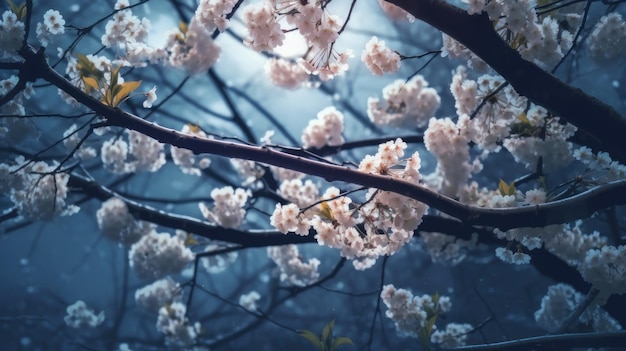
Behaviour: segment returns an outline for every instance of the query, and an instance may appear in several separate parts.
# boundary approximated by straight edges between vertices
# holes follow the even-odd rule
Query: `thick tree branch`
[[[108,124],[137,131],[164,143],[190,150],[197,154],[211,154],[260,162],[299,171],[311,175],[321,177],[330,182],[340,181],[397,193],[422,202],[454,217],[469,225],[479,225],[495,227],[505,230],[513,228],[531,226],[538,227],[565,222],[588,217],[597,211],[607,207],[626,203],[626,180],[610,183],[563,200],[541,205],[507,209],[487,209],[466,205],[421,186],[387,176],[365,173],[355,169],[307,159],[299,156],[290,155],[267,147],[260,147],[187,135],[152,123],[124,111],[107,106],[85,93],[51,68],[46,62],[44,55],[29,48],[21,52],[29,68],[41,78],[55,85],[98,114],[106,118]]]
[[[585,94],[582,90],[569,86],[551,74],[532,63],[523,59],[518,52],[507,45],[494,30],[493,26],[486,13],[479,15],[469,15],[466,11],[440,0],[389,0],[389,2],[401,7],[419,19],[442,31],[464,45],[488,64],[508,81],[520,95],[525,96],[533,102],[546,108],[575,126],[593,140],[592,144],[610,153],[613,159],[626,163],[626,150],[623,139],[626,134],[626,119],[611,107],[595,98]]]

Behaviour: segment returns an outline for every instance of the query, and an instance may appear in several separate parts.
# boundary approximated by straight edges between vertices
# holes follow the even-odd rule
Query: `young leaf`
[[[299,330],[298,333],[304,338],[314,345],[318,350],[323,351],[324,351],[324,349],[321,341],[316,334],[308,330]]]
[[[99,91],[99,85],[97,81],[92,77],[83,76],[82,78],[81,78],[85,86],[85,92],[88,93],[92,90]]]
[[[331,347],[331,351],[337,350],[336,349],[340,346],[345,344],[349,344],[353,345],[353,343],[350,338],[344,337],[337,337],[339,338],[334,338]]]
[[[129,94],[135,90],[140,86],[141,82],[142,81],[129,81],[131,82],[126,82],[121,85],[118,85],[118,87],[122,87],[114,95],[115,107],[125,100],[129,95]]]
[[[500,179],[498,189],[501,195],[504,196],[511,195],[515,195],[516,190],[515,188],[514,181],[509,184],[507,184],[504,180]]]
[[[334,319],[332,319],[329,323],[325,325],[322,331],[321,338],[322,342],[326,345],[330,346],[332,339],[333,332],[334,326]]]

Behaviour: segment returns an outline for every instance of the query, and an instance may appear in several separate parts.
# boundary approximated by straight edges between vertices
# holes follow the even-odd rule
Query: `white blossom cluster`
[[[154,230],[154,226],[144,221],[137,221],[129,212],[126,203],[121,199],[113,197],[103,202],[100,208],[96,213],[98,227],[107,238],[125,245],[131,245],[137,242],[140,238]]]
[[[569,164],[572,160],[572,144],[566,140],[574,135],[577,128],[569,123],[561,124],[558,117],[548,117],[547,111],[541,107],[533,105],[525,115],[525,119],[518,122],[521,132],[513,133],[503,141],[503,145],[513,156],[517,162],[523,164],[530,169],[535,169],[539,158],[543,159],[544,171],[550,171]],[[543,134],[545,135],[533,135],[532,132]]]
[[[234,189],[229,186],[221,188],[216,188],[211,191],[211,197],[214,201],[211,209],[204,203],[199,203],[199,207],[204,218],[221,226],[229,228],[238,228],[242,223],[246,214],[245,206],[248,198],[252,195],[250,191],[240,188]]]
[[[501,76],[483,75],[476,80],[467,79],[466,69],[461,66],[454,73],[450,89],[455,99],[455,107],[459,117],[458,126],[469,141],[475,142],[481,149],[489,151],[499,151],[499,143],[509,135],[511,126],[516,122],[518,116],[523,112],[526,105],[525,100],[518,95],[509,85],[493,95],[505,81]],[[480,103],[484,98],[488,100],[473,118],[468,117],[474,113]]]
[[[138,305],[151,312],[157,313],[161,308],[179,301],[182,295],[182,290],[179,284],[169,277],[156,281],[135,291],[135,300]]]
[[[18,93],[14,98],[0,106],[0,115],[3,115],[0,119],[0,145],[19,145],[35,139],[40,135],[39,131],[30,118],[23,118],[18,116],[25,116],[24,100],[28,100],[34,96],[35,92],[32,87],[32,83],[28,82],[23,90]],[[19,78],[12,74],[10,77],[0,81],[0,96],[4,96],[14,89],[19,82]]]
[[[63,144],[69,152],[75,151],[74,152],[73,156],[81,160],[85,160],[93,158],[97,156],[97,151],[92,147],[82,144],[78,149],[74,150],[78,145],[81,141],[81,137],[78,130],[76,124],[72,124],[68,129],[64,131],[63,136]]]
[[[296,89],[302,87],[309,79],[309,74],[305,71],[301,65],[284,59],[274,58],[269,58],[265,64],[264,69],[267,76],[274,85],[288,89]]]
[[[281,181],[278,191],[279,195],[280,195],[289,201],[295,204],[300,208],[303,208],[319,199],[319,191],[316,185],[312,181],[307,179],[303,183],[302,179],[297,178],[295,179]]]
[[[305,262],[301,259],[297,245],[291,245],[276,246],[267,248],[268,257],[278,266],[280,280],[290,285],[301,286],[305,286],[313,283],[319,279],[318,267],[321,262],[317,258],[312,258]]]
[[[626,178],[626,166],[621,164],[617,161],[613,161],[607,152],[599,152],[595,155],[591,149],[585,146],[583,146],[573,151],[573,157],[584,164],[589,172],[588,176],[595,182],[608,182]]]
[[[132,245],[129,252],[130,265],[140,278],[151,279],[157,279],[170,274],[178,273],[188,264],[194,260],[194,253],[184,244],[187,234],[179,230],[176,231],[176,235],[172,236],[167,233],[158,233],[153,230],[151,232],[142,236],[140,240]]]
[[[585,298],[571,286],[563,283],[550,286],[547,293],[542,299],[540,309],[534,313],[535,320],[540,327],[548,331],[554,331],[560,328],[570,315],[578,306],[582,301]],[[594,331],[599,332],[609,332],[621,330],[621,325],[615,320],[604,310],[598,305],[593,303],[578,317],[578,322],[588,326]]]
[[[233,0],[224,0],[220,1],[212,0],[201,0],[199,3],[195,13],[195,17],[198,22],[207,28],[208,32],[217,29],[222,33],[230,24],[227,15],[231,13],[237,1]]]
[[[343,75],[348,69],[347,61],[352,55],[351,51],[341,52],[336,52],[333,45],[338,37],[343,23],[338,16],[328,13],[328,9],[322,1],[301,2],[286,0],[270,0],[247,5],[243,10],[243,21],[248,31],[248,35],[243,42],[256,51],[271,51],[284,43],[285,35],[279,22],[285,19],[290,28],[296,28],[307,44],[309,51],[306,57],[298,59],[297,61],[306,74],[318,75],[321,80],[329,80],[337,76]],[[294,68],[283,61],[271,61],[270,66],[272,70],[271,79],[280,85],[291,88],[299,86],[307,77]]]
[[[383,88],[383,101],[377,98],[368,98],[367,107],[367,114],[371,121],[379,125],[390,125],[400,127],[424,127],[440,105],[440,98],[435,89],[428,87],[428,83],[421,75],[417,75],[407,82],[403,80],[397,80]]]
[[[417,337],[419,332],[426,324],[429,318],[435,313],[446,313],[450,311],[452,305],[449,298],[445,296],[439,296],[436,304],[431,295],[414,296],[409,290],[403,289],[398,289],[393,285],[389,284],[383,286],[380,296],[387,308],[385,315],[394,321],[396,329],[399,335]]]
[[[464,346],[466,345],[467,337],[468,333],[473,330],[472,325],[466,323],[462,324],[454,323],[450,323],[446,325],[445,330],[438,330],[434,331],[431,335],[431,342],[438,345],[443,348],[454,348]]]
[[[301,140],[304,148],[320,148],[326,145],[333,146],[341,145],[345,142],[342,133],[344,128],[343,123],[344,115],[334,107],[330,106],[323,109],[317,114],[317,119],[310,120],[307,126],[302,133]]]
[[[201,170],[208,168],[211,162],[209,158],[194,154],[191,150],[177,147],[171,145],[171,154],[173,162],[180,168],[183,173],[199,176],[201,175]],[[204,138],[207,137],[206,133],[197,126],[192,124],[187,124],[182,127],[181,133],[192,136]]]
[[[253,161],[240,159],[231,158],[230,162],[237,172],[242,179],[242,186],[248,186],[253,184],[257,182],[264,174],[265,170],[257,163]]]
[[[246,294],[242,294],[239,299],[239,305],[240,305],[247,310],[253,312],[257,310],[258,309],[257,302],[260,300],[261,296],[257,291],[252,291]]]
[[[324,193],[319,203],[313,203],[302,209],[294,203],[287,205],[277,204],[269,222],[282,233],[294,232],[299,235],[308,235],[311,226],[316,232],[316,238],[319,244],[339,249],[342,256],[352,260],[353,267],[362,270],[372,267],[379,256],[393,254],[411,239],[414,231],[420,223],[427,209],[426,205],[412,199],[393,193],[369,188],[362,204],[354,203],[350,197],[342,195],[337,187],[330,187]],[[367,155],[358,167],[360,171],[390,176],[416,183],[420,180],[419,170],[421,161],[417,152],[407,159],[402,160],[407,145],[400,139],[381,144],[376,155]],[[361,223],[364,229],[356,229]],[[400,162],[405,163],[404,167],[399,166]]]
[[[88,308],[85,302],[81,300],[77,300],[74,304],[70,305],[66,308],[66,315],[64,318],[65,323],[70,327],[78,329],[82,329],[93,328],[98,326],[104,322],[105,316],[104,312],[102,311],[97,314],[92,309]]]
[[[462,186],[466,184],[472,170],[472,166],[469,162],[470,158],[469,151],[469,141],[466,134],[461,132],[460,128],[449,118],[437,119],[433,117],[430,120],[424,135],[424,143],[426,147],[437,159],[437,166],[434,179],[435,184],[430,184],[434,189],[447,196],[456,196]]]
[[[243,10],[243,20],[248,30],[248,36],[244,42],[246,45],[259,52],[266,51],[270,51],[282,44],[285,36],[277,20],[277,15],[272,5],[269,1],[265,1],[247,5]]]
[[[578,268],[583,278],[592,284],[596,289],[600,290],[601,297],[606,298],[612,294],[616,294],[620,295],[626,293],[626,246],[622,245],[617,247],[606,245],[599,249],[591,249],[587,251],[584,261],[580,264]]]
[[[549,114],[544,108],[532,104],[526,112],[527,100],[520,96],[509,86],[500,89],[504,81],[500,76],[482,75],[475,80],[467,79],[466,69],[459,67],[454,74],[451,86],[459,119],[457,123],[460,133],[466,136],[467,140],[475,143],[486,152],[498,151],[501,144],[512,154],[516,161],[534,170],[540,157],[543,161],[544,170],[553,170],[568,164],[571,160],[571,143],[566,140],[576,133],[576,127],[568,123],[560,123],[559,118]],[[482,101],[486,102],[476,114],[476,110]]]
[[[573,35],[570,30],[578,28],[579,22],[579,13],[569,14],[570,8],[566,6],[552,13],[539,16],[536,12],[537,2],[533,0],[464,0],[469,5],[467,10],[468,14],[480,14],[485,11],[503,37],[511,46],[519,51],[524,59],[545,66],[556,64],[563,57],[565,52],[573,45]],[[559,19],[567,14],[567,25],[562,28],[559,24]]]
[[[25,34],[25,30],[24,23],[18,19],[15,13],[7,9],[2,15],[2,19],[0,21],[0,58],[13,58],[17,57],[17,52],[22,46]]]
[[[619,58],[623,58],[624,53],[626,53],[626,23],[618,12],[613,12],[601,17],[594,27],[592,33],[587,39],[589,54],[591,58],[601,63],[614,61]]]
[[[381,76],[385,73],[394,73],[398,71],[400,67],[400,62],[401,58],[399,54],[386,46],[385,41],[380,40],[374,35],[368,42],[364,50],[361,55],[361,62],[362,60],[373,75]]]
[[[221,48],[215,43],[206,27],[197,20],[197,16],[193,16],[185,32],[177,31],[172,31],[168,37],[165,47],[169,49],[169,64],[174,67],[186,70],[190,74],[199,74],[207,71],[219,58],[221,54]]]
[[[607,238],[596,231],[589,234],[584,233],[581,227],[582,221],[578,220],[572,225],[561,225],[562,229],[557,231],[552,235],[548,235],[548,238],[543,238],[545,244],[545,248],[567,263],[573,266],[579,266],[585,260],[586,254],[589,250],[598,249],[607,245]]]
[[[74,205],[69,205],[65,202],[69,192],[68,184],[70,177],[68,173],[58,172],[56,164],[48,165],[45,161],[27,162],[22,156],[18,156],[13,164],[0,163],[0,193],[7,195],[14,204],[19,214],[29,220],[49,220],[58,215],[65,216],[78,212],[79,208]]]
[[[203,257],[201,261],[202,261],[203,266],[208,273],[213,274],[220,273],[227,269],[230,265],[236,261],[238,254],[235,250],[227,253],[221,254],[212,254],[208,256]],[[213,244],[206,246],[204,252],[208,253],[219,250],[224,248],[224,246]]]
[[[59,35],[64,34],[65,30],[65,21],[62,15],[56,10],[49,9],[45,12],[43,17],[44,21],[37,23],[36,32],[37,38],[43,47],[47,47],[52,39],[51,37]]]
[[[105,28],[105,32],[101,37],[101,42],[105,47],[110,48],[126,49],[131,52],[137,50],[137,46],[141,46],[141,50],[152,50],[145,43],[151,28],[150,20],[146,18],[140,19],[132,13],[132,9],[124,9],[115,13],[107,23]],[[121,6],[120,1],[118,1],[116,7]],[[133,54],[132,56],[137,56]]]
[[[188,348],[194,344],[201,330],[201,325],[197,322],[192,324],[186,316],[186,305],[180,302],[176,302],[164,306],[159,309],[156,327],[159,332],[164,334],[166,343],[169,346],[181,348]]]
[[[478,241],[478,236],[475,232],[469,240],[464,240],[451,235],[434,232],[424,232],[420,231],[420,235],[422,246],[429,254],[433,262],[448,262],[454,265],[460,263],[465,258],[465,254],[467,250],[475,248]]]
[[[163,144],[152,138],[134,130],[126,130],[129,139],[129,143],[118,137],[112,137],[111,139],[104,141],[101,150],[101,158],[104,168],[113,173],[119,174],[123,174],[148,171],[149,172],[156,172],[166,163]]]

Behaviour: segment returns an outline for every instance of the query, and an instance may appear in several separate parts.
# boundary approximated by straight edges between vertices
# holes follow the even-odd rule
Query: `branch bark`
[[[600,209],[616,205],[626,204],[626,180],[618,181],[601,186],[569,198],[546,204],[516,208],[502,209],[489,209],[470,206],[444,196],[425,187],[387,176],[365,173],[355,169],[312,160],[278,151],[268,147],[260,147],[187,135],[144,120],[137,116],[118,109],[107,106],[84,92],[58,73],[48,65],[42,52],[36,52],[31,46],[20,52],[25,59],[24,64],[32,73],[56,86],[99,115],[106,118],[107,124],[137,131],[164,143],[190,150],[197,154],[211,154],[254,161],[299,171],[311,175],[321,177],[330,182],[340,181],[397,193],[422,202],[460,220],[465,224],[494,227],[504,230],[521,227],[540,227],[588,217]]]
[[[510,83],[519,94],[526,97],[536,104],[544,107],[563,119],[578,127],[583,136],[593,146],[609,153],[614,159],[626,164],[626,150],[623,146],[623,139],[626,134],[626,119],[610,106],[576,88],[570,86],[531,62],[524,60],[518,52],[507,45],[496,32],[486,13],[479,15],[469,15],[466,11],[440,0],[388,0],[389,2],[401,7],[417,18],[440,30],[461,43],[482,59]]]

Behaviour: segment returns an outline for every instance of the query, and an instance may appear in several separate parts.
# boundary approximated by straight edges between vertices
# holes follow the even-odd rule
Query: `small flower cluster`
[[[309,79],[309,74],[305,71],[301,65],[284,59],[270,58],[266,63],[264,69],[267,76],[273,84],[286,89],[296,89],[302,87]]]
[[[611,62],[623,56],[626,51],[626,23],[618,12],[611,12],[601,18],[595,25],[591,34],[587,39],[589,54],[592,59],[601,62]]]
[[[381,292],[380,297],[387,308],[385,315],[394,321],[396,329],[399,335],[417,337],[421,329],[425,327],[429,319],[438,314],[449,312],[452,306],[449,298],[445,296],[439,296],[434,299],[431,295],[414,296],[409,290],[403,289],[396,289],[394,285],[389,284],[384,286]]]
[[[548,331],[554,331],[561,327],[562,325],[583,300],[583,296],[579,293],[571,286],[566,284],[560,283],[549,287],[547,293],[542,299],[540,309],[534,313],[535,320],[540,327]],[[578,319],[579,322],[589,327],[590,331],[601,332],[611,332],[621,330],[621,325],[597,304],[592,304],[582,313]]]
[[[433,262],[448,262],[455,265],[461,262],[465,257],[465,252],[476,247],[478,240],[478,236],[475,232],[470,240],[464,240],[451,235],[434,232],[424,232],[420,231],[420,236],[423,247],[429,254]]]
[[[173,67],[186,70],[190,74],[200,74],[206,72],[219,58],[221,54],[221,48],[215,43],[206,27],[200,23],[195,15],[187,27],[182,30],[172,31],[168,36],[165,48],[169,49],[169,58],[168,63]]]
[[[186,305],[180,302],[174,302],[174,303],[166,305],[160,308],[158,313],[158,317],[156,325],[157,330],[165,336],[166,345],[181,348],[186,348],[192,346],[195,342],[201,330],[201,325],[197,322],[192,325],[188,318],[186,316]]]
[[[64,216],[74,214],[80,209],[76,206],[66,204],[66,199],[69,191],[68,184],[70,176],[66,173],[59,172],[56,165],[48,165],[45,161],[27,162],[21,155],[15,159],[15,164],[8,164],[0,163],[0,173],[1,177],[0,186],[1,194],[7,194],[16,207],[19,214],[28,220],[49,220],[58,215]]]
[[[384,41],[379,41],[377,37],[373,36],[368,42],[361,56],[361,62],[362,60],[373,75],[381,76],[385,73],[394,73],[398,71],[400,67],[400,62],[401,58],[399,54],[387,47]]]
[[[248,30],[248,37],[243,41],[246,45],[259,52],[266,51],[270,51],[282,44],[285,36],[277,20],[277,16],[272,5],[269,1],[264,1],[259,3],[249,4],[243,10],[243,21]]]
[[[594,249],[598,249],[607,245],[607,238],[603,236],[597,231],[587,234],[581,229],[582,221],[578,220],[572,225],[562,225],[562,229],[557,231],[554,235],[549,235],[549,237],[544,239],[545,243],[545,248],[567,263],[573,266],[579,266],[584,262],[587,251]]]
[[[69,327],[79,329],[94,328],[98,326],[104,322],[105,316],[103,311],[97,314],[93,310],[88,308],[85,302],[81,300],[77,300],[73,305],[68,306],[66,310],[67,314],[64,318],[65,322]]]
[[[140,238],[154,230],[154,226],[145,221],[136,221],[133,216],[129,213],[126,203],[120,199],[114,197],[103,202],[100,208],[96,213],[97,222],[99,228],[105,236],[112,240],[120,243],[124,245],[130,245],[136,243]]]
[[[201,170],[209,167],[211,162],[209,158],[196,155],[190,150],[172,146],[170,150],[173,162],[180,168],[183,173],[199,176],[201,175]],[[207,137],[206,133],[197,126],[192,124],[187,124],[182,127],[181,133],[192,136],[204,138]]]
[[[313,258],[309,259],[307,263],[303,262],[296,245],[284,245],[282,246],[268,247],[267,250],[268,257],[278,266],[280,280],[290,285],[299,286],[304,286],[313,283],[319,279],[318,267],[320,263],[319,259]]]
[[[341,134],[344,128],[343,123],[344,115],[334,107],[330,106],[323,109],[317,115],[317,119],[309,121],[309,123],[302,133],[301,139],[304,148],[320,148],[326,145],[333,146],[341,145],[344,143],[344,139]]]
[[[559,26],[559,17],[566,17],[567,11],[570,11],[569,7],[564,7],[549,14],[539,16],[535,9],[537,5],[536,0],[465,0],[469,5],[467,10],[469,14],[479,14],[485,11],[491,19],[503,38],[508,42],[510,46],[520,51],[523,58],[529,61],[545,66],[556,64],[563,56],[565,51],[569,49],[573,42],[573,35],[568,29],[575,29],[577,25],[572,26],[576,21],[572,19],[563,22],[564,26]]]
[[[438,330],[434,331],[431,335],[431,342],[438,345],[443,348],[454,348],[464,346],[466,345],[468,333],[472,331],[473,329],[472,325],[466,323],[462,324],[454,323],[450,323],[446,325],[446,330]]]
[[[513,264],[519,264],[517,265],[525,264],[529,264],[531,259],[529,255],[523,252],[518,250],[519,251],[514,252],[507,248],[502,248],[500,247],[495,249],[496,257],[497,257],[506,263]]]
[[[257,302],[260,300],[261,296],[257,291],[252,291],[246,294],[242,294],[239,299],[239,305],[240,305],[247,310],[253,312],[257,310],[258,309]]]
[[[593,284],[594,288],[600,290],[601,297],[606,298],[613,294],[622,294],[626,293],[626,246],[622,245],[617,247],[608,245],[598,249],[592,249],[587,251],[585,259],[578,267],[584,280]]]
[[[74,151],[82,139],[79,135],[76,124],[72,124],[68,129],[64,131],[63,136],[63,144],[69,152],[75,151],[74,152],[73,156],[81,160],[85,160],[93,158],[97,156],[97,151],[93,147],[85,146],[84,144]]]
[[[208,273],[213,274],[220,273],[227,269],[230,265],[236,261],[238,254],[235,250],[227,253],[221,254],[212,254],[208,256],[204,256],[202,259],[203,266]],[[206,247],[204,251],[206,253],[208,253],[226,248],[221,245],[211,244]]]
[[[135,291],[135,298],[136,304],[151,312],[157,313],[162,307],[179,301],[182,295],[182,291],[180,284],[168,277],[156,281]]]
[[[573,151],[573,157],[584,164],[590,173],[590,177],[596,182],[608,182],[626,178],[626,166],[621,164],[617,161],[613,161],[607,152],[599,152],[595,155],[592,150],[585,146],[583,146]]]
[[[468,79],[465,67],[459,67],[454,73],[450,89],[455,99],[455,107],[460,118],[457,123],[462,133],[466,135],[467,139],[474,142],[481,148],[488,151],[499,151],[499,143],[510,134],[510,126],[514,124],[526,105],[525,100],[518,95],[510,86],[500,89],[505,80],[501,76],[483,75],[476,80]],[[486,99],[487,103],[476,113],[475,111],[479,103]],[[474,113],[473,118],[468,117]]]
[[[59,12],[60,11],[50,9],[44,13],[43,20],[45,21],[37,23],[36,32],[37,38],[43,47],[47,47],[51,41],[51,37],[54,36],[60,35],[65,33],[65,21],[63,17]]]
[[[421,75],[417,75],[407,82],[403,80],[397,80],[383,88],[383,99],[382,103],[378,98],[368,98],[368,103],[367,113],[371,121],[379,125],[391,125],[399,127],[424,127],[440,105],[440,98],[435,89],[428,87],[428,84]]]
[[[277,205],[270,219],[271,224],[283,233],[294,232],[300,235],[308,235],[310,226],[316,231],[316,238],[319,244],[339,249],[342,256],[352,260],[355,269],[363,270],[374,266],[377,257],[384,255],[392,255],[411,239],[414,231],[420,223],[427,209],[426,205],[417,201],[394,193],[369,188],[365,196],[366,200],[361,204],[354,204],[350,197],[342,195],[337,187],[330,187],[324,193],[321,200],[300,210],[300,204]],[[380,145],[377,155],[367,155],[358,167],[360,171],[384,175],[416,183],[420,180],[420,158],[417,152],[404,161],[406,165],[402,168],[396,168],[404,155],[404,150],[407,146],[400,138]]]
[[[234,189],[229,186],[221,188],[216,188],[211,191],[211,196],[214,201],[213,206],[210,210],[205,203],[199,203],[199,207],[204,218],[226,228],[236,228],[240,226],[245,218],[246,212],[245,207],[248,197],[252,195],[250,191],[240,188]]]
[[[199,3],[195,13],[195,17],[199,23],[206,27],[208,31],[212,31],[217,28],[221,32],[222,32],[229,27],[230,23],[227,17],[232,11],[237,2],[234,0],[225,0],[221,1],[209,0],[201,0]]]
[[[152,138],[133,130],[126,130],[129,140],[129,144],[120,138],[114,137],[104,142],[101,149],[101,159],[104,167],[112,173],[123,174],[146,171],[152,172],[156,172],[166,163],[163,144]]]
[[[146,18],[140,19],[131,13],[133,12],[129,9],[117,11],[106,24],[105,31],[101,38],[101,42],[105,47],[110,48],[116,47],[122,49],[134,50],[137,45],[143,46],[146,39],[151,28],[151,22]]]
[[[547,111],[543,108],[532,104],[528,111],[524,114],[518,116],[516,123],[513,124],[510,136],[503,141],[503,146],[512,154],[516,161],[523,164],[530,169],[535,169],[539,158],[543,160],[544,171],[550,171],[568,165],[572,160],[572,144],[566,140],[574,135],[577,129],[576,127],[568,123],[561,123],[558,117],[549,116]]]
[[[8,9],[2,14],[2,18],[0,21],[0,58],[13,58],[17,57],[17,52],[22,46],[25,35],[25,30],[24,23],[18,19],[17,15]]]
[[[23,118],[18,116],[25,116],[24,100],[27,100],[34,96],[35,92],[30,82],[26,84],[25,89],[17,93],[14,98],[0,106],[0,115],[3,115],[0,119],[0,145],[12,145],[12,146],[24,144],[32,140],[37,139],[40,133],[35,125],[30,118]],[[9,78],[0,80],[0,96],[6,96],[11,90],[15,88],[19,81],[18,76],[12,75]]]
[[[446,196],[456,196],[462,186],[465,185],[470,175],[472,168],[469,162],[470,157],[469,152],[469,141],[465,133],[461,133],[460,129],[450,118],[438,119],[432,117],[424,134],[424,143],[426,147],[437,159],[436,177],[433,179],[438,184],[431,184],[432,187]]]
[[[167,233],[158,233],[153,230],[151,232],[142,236],[140,240],[131,246],[129,253],[130,266],[134,269],[137,275],[141,278],[157,279],[167,275],[180,272],[186,265],[194,260],[194,253],[184,244],[187,234],[177,229],[176,235],[172,236]]]
[[[314,203],[319,197],[319,191],[316,185],[311,180],[307,180],[303,183],[302,179],[297,178],[295,179],[285,180],[281,182],[278,192],[282,197],[295,204],[300,208],[304,208],[309,204]]]

